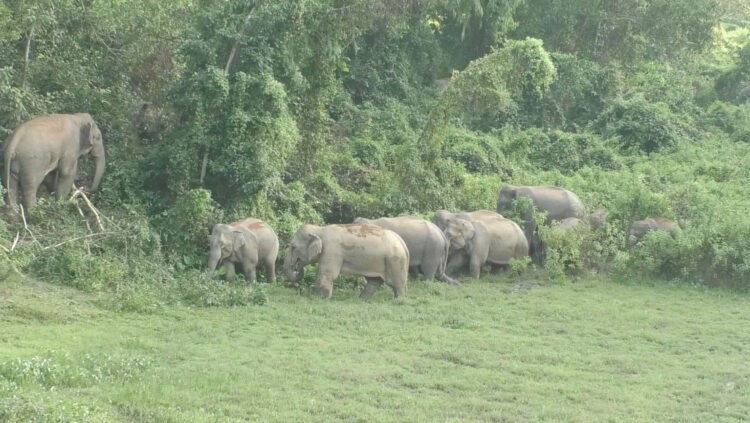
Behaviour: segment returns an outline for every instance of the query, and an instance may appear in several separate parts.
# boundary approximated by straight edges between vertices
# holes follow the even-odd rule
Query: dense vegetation
[[[33,116],[56,112],[90,111],[103,131],[109,161],[102,188],[90,196],[101,221],[81,198],[59,205],[46,196],[25,222],[8,211],[0,222],[0,264],[47,281],[114,293],[116,307],[145,310],[162,301],[184,301],[201,305],[264,302],[264,292],[222,286],[200,272],[207,260],[205,237],[213,223],[252,215],[270,221],[285,243],[302,222],[349,222],[352,218],[415,213],[428,216],[437,209],[493,209],[501,184],[555,184],[576,191],[591,211],[603,207],[610,211],[610,224],[601,231],[566,238],[552,228],[545,235],[551,249],[545,269],[553,279],[588,269],[750,289],[750,165],[750,7],[746,1],[713,0],[593,1],[560,2],[545,0],[397,0],[225,1],[179,0],[90,1],[14,0],[0,4],[0,131],[4,136]],[[656,233],[635,249],[625,248],[628,224],[649,215],[676,219],[683,231],[675,240]]]

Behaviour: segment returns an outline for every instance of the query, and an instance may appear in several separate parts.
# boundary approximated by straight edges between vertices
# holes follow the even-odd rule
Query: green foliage
[[[356,216],[426,215],[443,208],[457,210],[494,209],[501,184],[564,186],[579,194],[590,211],[605,206],[610,212],[610,224],[598,231],[571,238],[550,232],[549,274],[575,274],[584,269],[636,268],[640,259],[654,264],[638,268],[645,273],[716,284],[747,277],[748,230],[737,212],[748,209],[750,179],[745,162],[750,128],[746,89],[749,80],[748,6],[724,0],[637,1],[462,0],[246,1],[149,0],[57,3],[46,0],[24,0],[0,4],[0,134],[7,136],[19,123],[44,113],[89,111],[103,130],[108,164],[101,190],[89,196],[104,217],[104,232],[81,200],[83,219],[74,205],[53,203],[41,188],[39,208],[28,216],[28,228],[9,211],[0,220],[0,264],[58,284],[110,295],[100,301],[111,309],[154,313],[173,302],[204,306],[261,303],[264,294],[197,273],[207,259],[205,236],[213,224],[254,216],[268,221],[281,238],[282,250],[302,223],[346,223]],[[683,235],[667,246],[651,240],[632,252],[624,240],[632,220],[664,215],[681,223]],[[90,177],[91,164],[81,161],[80,181]],[[435,81],[451,75],[451,81],[441,92]],[[508,214],[521,223],[525,209]]]
[[[527,0],[516,17],[521,23],[513,35],[520,38],[529,36],[543,39],[551,50],[580,55],[603,64],[613,62],[632,62],[644,59],[661,59],[693,54],[696,50],[711,43],[714,29],[725,10],[736,6],[723,7],[718,0],[660,0],[645,2],[638,0],[624,0],[613,2],[601,2],[597,0],[585,0],[562,2],[554,0]]]
[[[508,41],[504,47],[472,62],[465,70],[454,76],[451,83],[446,90],[441,93],[437,104],[431,112],[421,137],[421,143],[429,145],[438,132],[449,122],[462,121],[471,128],[485,129],[502,126],[506,116],[512,115],[517,108],[517,102],[527,95],[541,96],[549,87],[556,77],[556,71],[549,55],[544,49],[540,40],[528,39],[524,41]]]
[[[540,129],[535,128],[522,131],[512,130],[504,130],[499,134],[503,140],[502,150],[510,157],[531,167],[543,170],[557,170],[568,175],[578,171],[585,167],[598,167],[608,170],[615,170],[622,167],[621,160],[616,153],[610,146],[610,143],[599,136],[588,132],[579,134],[560,131],[554,131],[546,132]]]
[[[617,99],[610,108],[600,115],[596,123],[599,130],[609,137],[616,137],[623,151],[630,153],[651,153],[670,148],[676,144],[682,135],[681,126],[674,117],[667,104],[650,102],[641,96],[630,99]]]
[[[207,244],[205,240],[214,224],[220,222],[220,212],[216,207],[209,191],[202,189],[196,189],[189,192],[175,203],[174,207],[164,212],[158,219],[156,223],[161,229],[161,236],[167,246],[167,252],[175,256],[178,263],[188,267],[196,267],[205,262]]]
[[[522,127],[534,126],[538,127],[560,129],[576,132],[585,127],[601,113],[607,106],[612,97],[616,95],[621,88],[621,84],[618,80],[616,69],[611,67],[601,67],[596,63],[574,55],[556,52],[551,52],[550,56],[557,71],[557,77],[544,97],[534,96],[528,96],[523,99],[522,107],[515,118]]]
[[[464,166],[467,172],[473,173],[490,174],[502,174],[507,165],[503,154],[498,147],[497,140],[493,137],[456,129],[452,132],[448,133],[442,143],[444,151],[443,155]]]

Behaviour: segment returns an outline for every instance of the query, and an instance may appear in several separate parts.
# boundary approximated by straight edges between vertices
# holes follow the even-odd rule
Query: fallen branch
[[[77,204],[78,203],[74,201],[76,197],[80,196],[84,201],[90,210],[94,215],[98,226],[100,231],[104,233],[105,229],[102,223],[99,212],[97,210],[90,201],[82,189],[78,188],[74,186],[75,190],[71,196],[70,201],[75,203],[78,208]],[[83,217],[83,215],[79,207],[79,211]]]
[[[24,205],[19,205],[22,219],[23,220],[24,228],[25,232],[29,233],[35,243],[41,247],[42,247],[41,243],[39,242],[33,232],[29,229],[25,215]]]
[[[47,250],[60,247],[61,246],[73,242],[81,240],[95,237],[113,235],[120,234],[123,232],[97,232],[99,233],[94,233],[83,236],[78,237],[63,241],[53,245],[41,248],[43,250]]]

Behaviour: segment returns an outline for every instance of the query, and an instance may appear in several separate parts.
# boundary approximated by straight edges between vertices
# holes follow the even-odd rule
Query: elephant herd
[[[357,217],[353,223],[322,226],[304,225],[299,229],[290,243],[284,264],[284,271],[290,280],[299,281],[304,273],[304,266],[318,264],[317,286],[324,298],[331,298],[334,280],[341,274],[363,275],[368,282],[360,297],[367,298],[383,283],[391,287],[396,297],[406,295],[409,272],[422,275],[427,280],[437,279],[449,284],[459,284],[451,275],[468,266],[470,275],[478,279],[482,266],[507,267],[511,260],[538,256],[545,249],[539,238],[533,208],[522,216],[525,230],[513,221],[502,216],[518,198],[527,198],[538,211],[546,213],[547,223],[558,222],[563,230],[573,230],[585,218],[585,208],[578,196],[569,190],[551,186],[506,186],[501,189],[497,204],[497,212],[486,210],[456,213],[443,210],[436,212],[433,223],[415,216],[385,217],[372,220]],[[101,182],[106,163],[101,131],[88,113],[42,115],[20,125],[7,140],[4,147],[4,177],[9,207],[14,207],[19,201],[28,210],[35,207],[38,187],[43,183],[61,199],[70,193],[77,173],[78,159],[88,155],[95,160],[95,174],[90,188],[93,192]],[[208,270],[214,271],[218,265],[225,265],[228,279],[234,277],[235,266],[239,265],[248,281],[256,281],[256,267],[263,266],[268,283],[274,280],[279,241],[272,228],[261,220],[249,218],[237,222],[214,225],[209,237],[210,249]],[[638,242],[650,231],[663,230],[674,235],[678,229],[675,223],[665,218],[653,217],[632,223],[630,235],[631,244]],[[605,209],[588,215],[588,224],[595,230],[604,224],[609,214]]]
[[[414,216],[384,217],[376,219],[355,218],[352,224],[303,225],[295,234],[289,245],[282,269],[291,282],[301,281],[306,265],[317,264],[316,286],[324,298],[331,298],[334,280],[341,275],[362,275],[368,281],[360,296],[365,300],[384,283],[393,289],[395,297],[406,295],[409,275],[421,274],[425,280],[439,280],[449,284],[460,284],[452,275],[468,266],[471,277],[478,278],[483,266],[506,268],[512,260],[528,257],[533,250],[536,225],[532,212],[524,217],[525,233],[518,224],[499,213],[510,208],[517,197],[528,197],[537,210],[547,213],[548,221],[557,222],[563,230],[572,230],[583,222],[584,208],[579,198],[571,191],[551,186],[531,186],[517,187],[508,185],[501,190],[497,212],[486,210],[455,213],[444,210],[436,211],[433,222]],[[228,279],[233,277],[235,265],[239,264],[248,280],[255,282],[256,266],[263,264],[268,282],[274,281],[274,265],[279,248],[278,239],[268,224],[257,219],[246,219],[235,223],[215,225],[209,238],[210,248],[208,270],[213,272],[219,263],[226,266]],[[663,230],[674,234],[678,227],[667,218],[650,218],[632,223],[631,240],[639,241],[648,231]],[[608,213],[605,209],[588,215],[589,225],[596,230],[605,223]]]

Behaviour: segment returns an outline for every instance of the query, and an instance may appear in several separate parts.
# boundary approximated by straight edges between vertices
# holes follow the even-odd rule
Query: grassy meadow
[[[84,421],[88,422],[391,421],[701,421],[745,421],[750,412],[750,368],[747,357],[750,346],[750,297],[725,291],[681,285],[620,282],[592,278],[565,284],[540,282],[531,271],[522,277],[492,276],[457,287],[418,281],[411,283],[408,298],[393,301],[391,290],[382,289],[367,303],[360,302],[354,289],[337,289],[331,302],[275,284],[266,289],[270,301],[262,306],[198,308],[174,305],[159,307],[152,313],[115,312],[104,306],[106,297],[32,280],[8,279],[0,283],[0,422]]]

